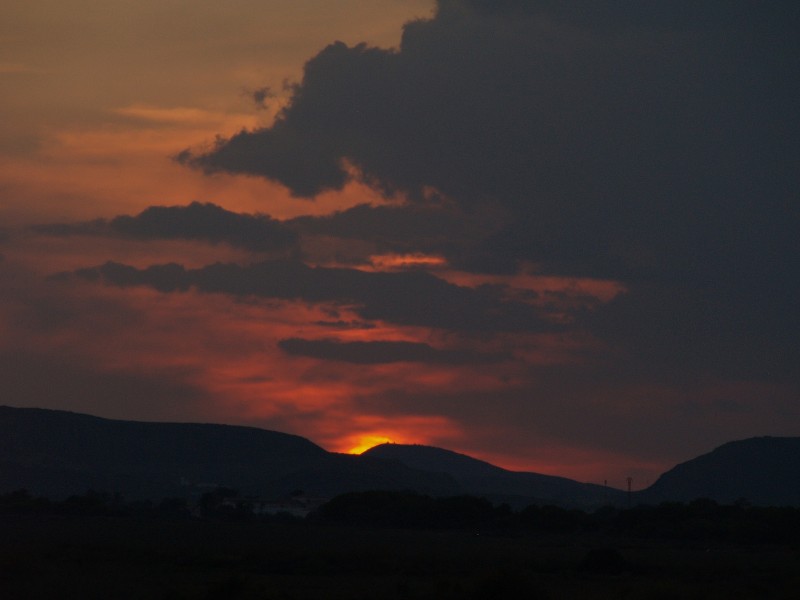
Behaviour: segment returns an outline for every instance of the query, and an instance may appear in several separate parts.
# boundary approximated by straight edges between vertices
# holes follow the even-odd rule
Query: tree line
[[[504,534],[569,533],[577,534],[594,532],[675,540],[714,540],[731,542],[796,543],[800,538],[800,508],[752,506],[744,500],[728,505],[701,498],[688,503],[672,502],[621,509],[607,506],[591,511],[535,504],[517,511],[504,504],[495,505],[485,498],[472,496],[434,497],[410,491],[372,491],[347,493],[331,499],[305,517],[279,513],[266,515],[253,513],[235,489],[220,488],[207,492],[194,501],[183,498],[165,498],[157,502],[147,501],[126,502],[121,495],[91,490],[59,501],[34,496],[24,489],[0,495],[0,514],[54,514],[80,516],[133,516],[174,519],[258,520],[308,524],[401,529],[470,529],[480,532]]]

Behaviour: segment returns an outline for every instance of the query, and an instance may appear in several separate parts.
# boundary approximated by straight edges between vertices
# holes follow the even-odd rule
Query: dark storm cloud
[[[459,239],[476,236],[480,231],[474,216],[470,218],[463,214],[446,208],[410,205],[381,205],[377,206],[362,204],[329,215],[319,216],[301,216],[285,221],[286,225],[303,233],[327,235],[346,238],[361,239],[377,242],[393,249],[402,250],[410,250],[431,249],[451,244],[453,238]]]
[[[491,215],[468,214],[451,206],[408,203],[395,205],[372,205],[362,204],[325,216],[301,216],[286,221],[285,225],[303,235],[319,235],[373,242],[378,252],[411,253],[419,252],[441,255],[453,266],[462,266],[475,261],[475,248],[479,241],[498,224],[493,224]]]
[[[177,264],[157,265],[142,269],[111,262],[99,267],[78,270],[74,274],[81,279],[121,286],[148,286],[163,292],[183,291],[192,288],[204,292],[306,301],[312,303],[332,303],[352,307],[361,319],[382,320],[400,324],[434,327],[463,331],[552,331],[560,328],[546,320],[530,305],[503,299],[504,288],[496,286],[483,286],[475,289],[457,286],[424,272],[367,272],[353,269],[310,267],[299,261],[264,261],[247,266],[232,264],[216,264],[193,270]]]
[[[268,108],[268,104],[267,101],[275,97],[275,96],[270,87],[266,86],[250,91],[249,93],[257,108],[262,109]]]
[[[234,136],[235,143],[220,139],[215,143],[214,162],[207,161],[187,150],[178,153],[174,158],[178,162],[202,169],[207,173],[222,172],[261,174],[267,167],[273,176],[287,187],[294,196],[311,197],[328,190],[340,190],[350,178],[342,168],[339,160],[332,156],[335,146],[319,135],[303,135],[277,123],[272,128],[262,131],[257,140],[252,139],[246,131]]]
[[[657,29],[718,27],[739,24],[744,19],[754,22],[781,19],[793,13],[793,8],[789,2],[773,2],[766,6],[757,0],[675,0],[668,2],[661,0],[617,0],[613,2],[588,0],[438,0],[439,13],[458,12],[467,7],[484,15],[532,15],[566,21],[592,28],[618,28],[622,26],[638,25]]]
[[[10,231],[0,227],[0,244],[3,244],[7,242],[11,239],[11,235]],[[0,262],[4,261],[4,255],[0,252]]]
[[[544,263],[552,272],[638,278],[669,276],[693,267],[703,239],[716,248],[766,212],[786,237],[789,228],[776,217],[796,189],[797,138],[798,60],[797,10],[795,3],[725,2],[488,2],[441,1],[435,18],[407,24],[399,52],[334,43],[311,59],[289,105],[270,128],[239,133],[205,154],[184,153],[182,161],[204,169],[261,175],[282,182],[297,196],[312,196],[325,189],[340,189],[349,178],[344,162],[355,163],[367,181],[387,191],[401,190],[419,198],[429,186],[466,205],[491,199],[509,212],[509,226],[486,244],[486,249],[507,261],[530,259]],[[703,261],[708,270],[719,268],[725,257],[713,255]]]
[[[615,347],[647,356],[668,371],[693,355],[695,369],[729,374],[746,364],[745,373],[793,372],[789,364],[800,364],[800,327],[793,304],[800,295],[797,191],[800,187],[800,5],[790,1],[712,0],[663,2],[652,0],[439,0],[435,17],[407,23],[398,51],[333,43],[309,61],[288,105],[269,128],[238,133],[203,154],[184,152],[181,161],[198,168],[262,176],[284,183],[296,196],[310,196],[343,186],[354,173],[389,196],[402,191],[411,202],[423,202],[432,188],[468,212],[492,205],[506,217],[467,252],[462,267],[495,272],[513,272],[522,260],[534,262],[543,273],[618,279],[631,291],[585,325]]]
[[[420,362],[428,364],[439,364],[460,365],[496,363],[509,358],[509,355],[485,354],[463,350],[441,350],[424,343],[400,341],[341,342],[335,340],[319,339],[313,340],[298,338],[279,340],[278,346],[286,353],[300,356],[359,364],[382,364],[400,362]]]
[[[715,288],[693,288],[688,285],[641,285],[586,314],[584,325],[620,352],[619,358],[627,367],[626,377],[646,376],[663,378],[665,373],[672,380],[694,381],[705,374],[732,380],[800,381],[800,354],[797,341],[800,330],[800,313],[796,310],[797,294],[775,293],[778,288],[797,284],[777,282],[765,288],[730,290]]]
[[[152,206],[135,216],[122,215],[109,220],[101,219],[85,223],[40,225],[33,228],[38,232],[53,235],[104,235],[146,240],[157,239],[180,239],[222,243],[249,250],[265,252],[292,249],[297,241],[297,235],[280,222],[266,215],[254,215],[231,212],[213,204],[194,202],[187,206]]]

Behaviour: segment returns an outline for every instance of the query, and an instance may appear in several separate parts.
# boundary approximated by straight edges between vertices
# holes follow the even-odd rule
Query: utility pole
[[[633,479],[630,476],[626,478],[627,480],[628,502],[628,508],[631,508],[632,504],[632,492],[631,488]]]

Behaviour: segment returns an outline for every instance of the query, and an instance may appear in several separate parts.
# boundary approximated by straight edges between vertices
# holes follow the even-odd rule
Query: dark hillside
[[[732,503],[742,498],[754,504],[779,506],[784,505],[800,506],[800,437],[760,437],[727,443],[706,454],[678,465],[664,474],[649,488],[638,495],[641,501],[652,503],[666,500],[673,501],[690,501],[696,498],[708,498],[720,503]]]
[[[460,484],[464,493],[486,497],[495,501],[506,502],[513,506],[521,507],[532,503],[584,507],[598,506],[610,503],[621,503],[625,497],[622,491],[602,486],[577,482],[569,479],[535,473],[509,471],[471,457],[444,449],[420,445],[382,444],[365,452],[362,456],[397,460],[409,467],[448,474]]]
[[[62,411],[0,407],[0,493],[23,488],[35,493],[57,498],[85,492],[88,488],[122,493],[128,499],[196,495],[216,486],[233,487],[245,494],[265,496],[285,494],[297,488],[310,494],[328,496],[354,490],[413,488],[430,493],[449,493],[455,487],[451,480],[376,459],[360,460],[356,457],[332,454],[302,437],[249,427],[206,424],[117,421]]]
[[[233,488],[245,496],[276,497],[301,489],[308,495],[327,499],[343,493],[370,490],[407,490],[434,496],[469,494],[519,509],[532,504],[588,509],[608,504],[627,506],[628,498],[621,490],[541,474],[509,471],[456,452],[427,446],[384,444],[357,456],[332,453],[299,436],[249,427],[207,424],[118,421],[62,411],[0,406],[0,494],[22,489],[54,499],[85,493],[89,489],[121,494],[128,500],[173,497],[197,497],[218,486]],[[679,465],[662,475],[652,487],[636,494],[636,503],[657,504],[664,501],[689,502],[697,498],[708,498],[725,505],[743,499],[758,505],[800,505],[800,438],[761,438],[728,443],[709,453]]]

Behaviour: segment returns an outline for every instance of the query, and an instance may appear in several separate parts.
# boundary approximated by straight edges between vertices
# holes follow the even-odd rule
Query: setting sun
[[[349,454],[360,454],[375,446],[386,443],[392,443],[394,441],[385,436],[371,434],[369,435],[363,435],[359,437],[357,445],[346,451]]]

